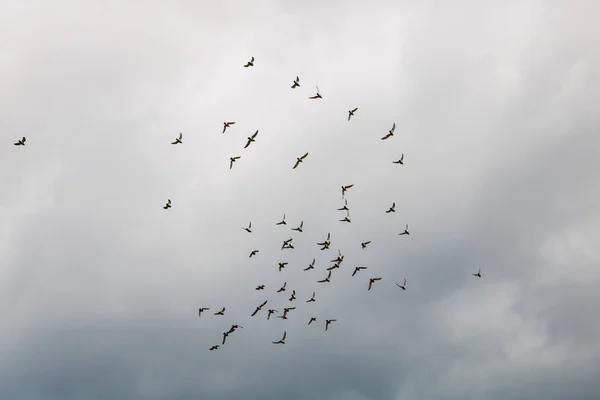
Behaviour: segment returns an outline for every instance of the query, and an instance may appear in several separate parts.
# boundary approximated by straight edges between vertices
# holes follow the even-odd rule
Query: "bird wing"
[[[394,121],[393,126],[390,132],[393,133],[395,132],[396,125]]]
[[[257,130],[252,136],[253,139],[256,138],[257,135],[259,131]]]
[[[232,169],[232,166],[234,161],[232,158],[230,161],[230,169]]]
[[[395,283],[395,285],[401,288],[403,287],[397,283]]]
[[[370,290],[372,286],[373,281],[371,280],[369,280],[369,283],[368,290]]]
[[[179,140],[182,140],[182,134],[180,131]]]
[[[381,140],[384,140],[390,137],[392,135],[389,133],[387,134],[383,137],[382,136]]]
[[[282,342],[283,341],[286,339],[287,333],[285,330],[282,338]]]
[[[293,168],[294,169],[299,165],[299,161],[297,160]]]
[[[223,135],[225,133],[227,126],[225,122],[224,124],[223,131]]]
[[[358,107],[354,108],[352,111],[353,113],[357,111],[358,109]]]
[[[243,147],[246,148],[250,145],[251,141],[252,140],[248,140],[246,145]]]
[[[251,61],[252,62],[254,62],[255,59],[254,56],[252,56]]]
[[[304,154],[301,158],[301,159],[305,159],[308,155],[309,153],[308,152]]]

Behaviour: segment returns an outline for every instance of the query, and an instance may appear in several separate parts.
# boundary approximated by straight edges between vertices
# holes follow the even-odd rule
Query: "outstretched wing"
[[[396,125],[394,121],[392,129],[389,131],[392,133],[396,132],[395,131]]]
[[[252,135],[252,139],[256,138],[257,135],[259,131],[258,130]]]
[[[308,152],[301,157],[302,160],[306,158],[307,157],[309,153]]]

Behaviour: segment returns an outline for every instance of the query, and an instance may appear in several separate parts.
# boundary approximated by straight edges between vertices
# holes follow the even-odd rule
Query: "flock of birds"
[[[330,261],[334,264],[326,268],[327,274],[325,278],[317,281],[317,283],[331,283],[332,270],[339,269],[344,259],[342,252],[338,248],[338,257]],[[355,184],[341,185],[341,196],[344,201],[344,206],[337,211],[346,211],[346,216],[339,222],[351,222],[346,193]],[[234,323],[223,335],[221,343],[213,345],[208,350],[216,350],[226,343],[226,339],[238,329],[243,327]],[[326,239],[317,243],[321,250],[329,250],[331,243],[331,235],[329,232]],[[283,307],[283,312],[275,318],[288,320],[288,314],[297,308],[295,306]],[[283,242],[281,249],[294,249],[293,236]],[[308,157],[309,153],[305,154],[297,158],[291,169],[296,169]],[[254,318],[269,302],[266,300],[257,306],[250,316]],[[247,138],[246,148],[256,141],[259,131],[257,130]],[[371,290],[375,282],[381,281],[383,277],[378,276],[369,278],[367,290]],[[380,140],[386,140],[394,135],[396,124],[393,123],[392,128]],[[276,345],[286,343],[287,333],[285,329],[280,340],[271,342]],[[236,123],[235,121],[223,122],[223,134]],[[183,135],[181,131],[178,137],[170,144],[175,145],[183,144]],[[365,266],[355,266],[351,276],[353,277],[360,271],[369,268]],[[274,309],[268,309],[266,319],[270,320],[272,315],[281,311]],[[358,110],[358,106],[348,111],[348,122]],[[302,271],[308,271],[314,269],[316,259],[314,257],[311,263]],[[331,324],[337,321],[337,319],[325,319],[325,332]],[[317,90],[315,95],[307,97],[311,99],[322,99],[318,86],[316,86]],[[408,280],[404,278],[402,285],[395,281],[395,285],[404,291]],[[201,317],[204,312],[212,310],[208,307],[200,307],[197,315]],[[14,143],[15,146],[25,146],[26,136]],[[223,307],[212,315],[224,316],[227,308]],[[288,300],[291,303],[297,300],[295,291],[293,289]],[[287,291],[287,280],[276,292],[281,293]],[[293,81],[292,90],[300,86],[298,75]],[[254,66],[255,57],[252,57],[250,61],[243,65],[246,68]],[[276,223],[277,226],[287,226],[285,213],[282,220]],[[290,230],[303,233],[303,220],[300,225]],[[313,291],[311,298],[304,302],[308,303],[316,302],[316,292]],[[230,169],[241,156],[230,157]],[[252,233],[252,224],[250,220],[247,227],[241,227],[248,233]],[[167,199],[166,203],[162,208],[166,210],[172,207],[171,199]],[[279,273],[287,266],[288,262],[280,262],[278,267]],[[408,223],[405,229],[397,235],[410,235]],[[404,153],[401,158],[391,163],[404,165]],[[385,213],[395,213],[395,201]],[[371,241],[361,242],[361,248],[365,250]],[[256,249],[250,252],[250,258],[258,254],[260,250]],[[311,316],[307,325],[317,321],[317,317]],[[255,290],[260,291],[265,289],[265,285],[258,285]],[[472,276],[482,278],[481,269]]]

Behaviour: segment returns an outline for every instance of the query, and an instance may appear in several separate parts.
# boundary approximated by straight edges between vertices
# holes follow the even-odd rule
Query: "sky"
[[[599,4],[594,1],[399,1],[155,1],[103,2],[6,0],[0,3],[0,288],[0,398],[29,400],[88,399],[441,400],[596,399],[600,390],[600,278],[598,101],[600,90]],[[328,283],[319,283],[340,249],[345,258]],[[341,186],[353,184],[346,194],[352,223],[343,222]],[[266,318],[266,310],[295,306],[288,319]],[[217,351],[208,351],[234,323],[241,325]],[[244,150],[246,138],[258,130],[257,140]],[[282,241],[292,237],[295,248],[281,250]],[[316,246],[331,233],[330,250]],[[295,159],[308,151],[308,157],[294,170]],[[266,299],[268,303],[254,318],[249,315]],[[380,140],[396,123],[394,137]],[[223,121],[237,122],[222,134]],[[273,345],[286,331],[286,345]],[[309,100],[318,87],[323,99]],[[241,156],[230,170],[228,157]],[[183,144],[170,145],[182,131]],[[383,277],[368,290],[369,278]],[[252,234],[240,229],[252,221]],[[290,230],[303,221],[303,233]],[[315,257],[315,270],[303,271]],[[325,319],[337,320],[325,332]],[[26,135],[26,146],[12,145]],[[297,75],[301,87],[289,88]],[[406,291],[395,286],[407,278]],[[285,213],[288,225],[276,226]],[[409,223],[410,235],[398,236]],[[349,122],[348,109],[359,108]],[[396,213],[384,213],[395,201]],[[368,266],[352,277],[355,266]],[[198,307],[212,309],[198,317]],[[254,67],[242,67],[253,56]],[[404,154],[404,165],[392,164]],[[275,292],[286,281],[286,293]],[[316,303],[305,303],[315,291]],[[225,316],[212,315],[225,306]],[[287,301],[293,289],[298,300]],[[279,272],[278,262],[290,263]]]

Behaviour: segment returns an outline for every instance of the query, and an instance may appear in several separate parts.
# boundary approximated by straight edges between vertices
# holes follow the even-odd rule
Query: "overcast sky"
[[[597,399],[600,392],[600,233],[599,41],[596,1],[373,1],[104,1],[100,2],[4,0],[0,4],[0,348],[0,398],[31,400],[79,399],[418,400]],[[345,258],[328,283],[318,283],[340,249]],[[352,223],[344,223],[340,185],[353,185],[346,195]],[[294,306],[287,320],[266,317],[266,310]],[[217,351],[208,351],[234,323],[241,325]],[[331,232],[331,248],[322,252],[317,244]],[[282,241],[293,236],[294,250],[281,250]],[[247,137],[258,130],[257,141],[244,150]],[[310,155],[294,170],[295,159],[308,151]],[[265,299],[269,303],[254,317],[249,316]],[[237,122],[222,135],[223,121]],[[381,140],[395,122],[395,136]],[[369,277],[383,277],[367,291]],[[272,345],[287,331],[286,345]],[[393,284],[407,278],[406,292]],[[309,101],[318,86],[323,98]],[[170,144],[182,131],[183,144]],[[303,220],[303,233],[290,231]],[[408,222],[410,235],[398,236]],[[355,266],[369,267],[351,277]],[[254,55],[255,67],[242,67]],[[229,169],[229,156],[241,158]],[[276,226],[285,213],[288,226]],[[315,257],[315,270],[303,271]],[[325,319],[337,319],[326,332]],[[348,109],[359,108],[349,123]],[[26,146],[12,146],[24,135]],[[252,234],[241,230],[252,220]],[[212,308],[199,318],[198,307]],[[298,75],[301,87],[289,88]],[[396,213],[384,213],[395,201]],[[404,154],[404,165],[391,164]],[[299,300],[287,301],[293,289]],[[224,317],[212,314],[226,306]],[[286,281],[286,293],[275,292]],[[290,263],[280,273],[278,262]],[[315,290],[316,303],[306,303]],[[161,208],[171,198],[172,209]]]

